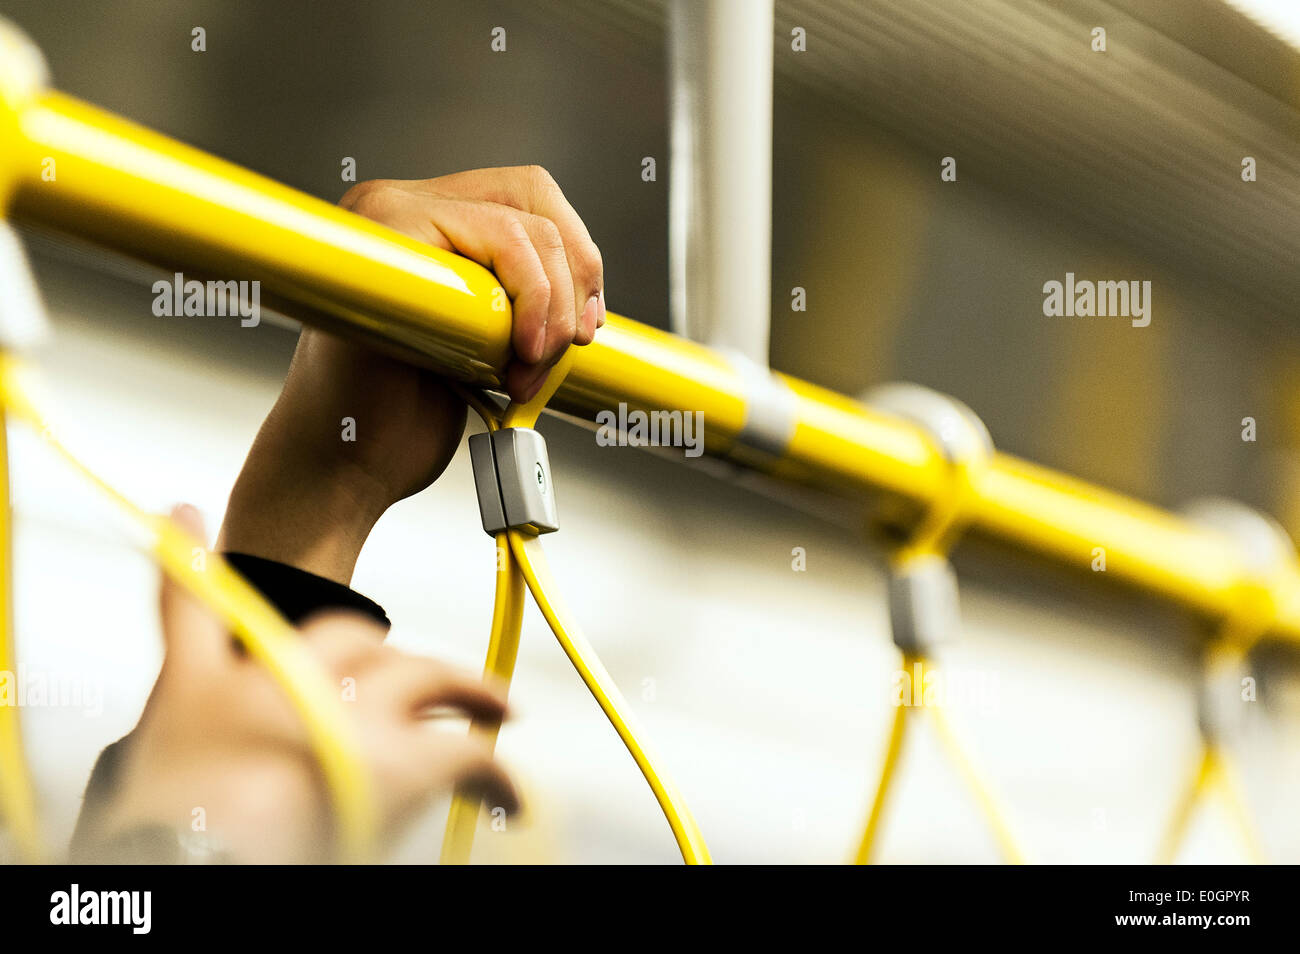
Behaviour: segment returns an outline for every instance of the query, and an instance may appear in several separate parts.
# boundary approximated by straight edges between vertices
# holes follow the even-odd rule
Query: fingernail
[[[596,328],[603,327],[606,320],[606,308],[603,287],[598,294],[598,309],[596,321]]]

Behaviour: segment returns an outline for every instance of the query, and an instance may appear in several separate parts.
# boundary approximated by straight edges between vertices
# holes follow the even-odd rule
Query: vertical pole
[[[768,363],[771,263],[772,112],[774,21],[774,0],[673,0],[670,13],[670,97],[669,240],[671,320],[673,331],[717,348],[735,351],[764,366]]]

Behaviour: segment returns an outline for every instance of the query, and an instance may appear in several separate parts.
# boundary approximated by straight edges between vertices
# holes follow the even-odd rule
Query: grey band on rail
[[[784,457],[794,433],[798,417],[795,396],[785,382],[766,367],[736,351],[724,350],[723,354],[741,377],[746,402],[745,419],[737,440],[738,444],[749,450],[774,457]]]

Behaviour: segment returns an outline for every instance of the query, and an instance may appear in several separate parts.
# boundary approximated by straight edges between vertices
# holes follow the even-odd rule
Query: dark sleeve
[[[315,612],[330,609],[352,610],[367,616],[387,628],[392,625],[383,608],[373,601],[340,583],[282,563],[246,554],[229,552],[222,555],[226,561],[267,598],[291,624],[297,625]]]
[[[332,609],[349,610],[363,614],[387,629],[392,624],[380,605],[342,584],[286,564],[242,553],[226,553],[222,556],[295,626],[315,612]],[[117,787],[119,773],[133,737],[129,734],[106,747],[97,758],[83,796],[83,802],[70,847],[70,861],[77,863],[96,860],[89,852],[96,814]]]

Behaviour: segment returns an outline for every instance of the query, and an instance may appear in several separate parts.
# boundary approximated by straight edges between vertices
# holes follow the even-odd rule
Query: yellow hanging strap
[[[508,687],[512,679],[519,645],[524,604],[524,578],[512,553],[505,532],[494,536],[497,557],[495,596],[489,642],[484,669],[484,679]],[[459,785],[454,793],[444,836],[441,857],[441,864],[469,864],[481,805],[479,795]],[[498,431],[500,413],[466,389],[456,388],[480,417],[489,432]],[[493,750],[500,730],[500,720],[475,718],[470,731],[477,735]]]
[[[18,699],[0,699],[0,820],[6,823],[12,835],[18,858],[27,863],[39,863],[46,860],[37,812],[34,783],[24,755]],[[10,692],[16,692],[15,681],[17,670],[13,631],[12,527],[11,518],[6,420],[0,420],[0,615],[0,678],[6,678]]]
[[[862,865],[870,864],[887,802],[896,776],[907,728],[907,706],[897,705],[895,709],[887,739],[885,753],[880,776],[874,795],[866,824],[855,859],[855,864]],[[903,654],[903,664],[905,671],[912,671],[913,666],[920,661],[919,657]]]
[[[1222,735],[1219,712],[1224,700],[1221,694],[1231,687],[1223,677],[1241,672],[1250,648],[1268,629],[1273,614],[1252,592],[1242,602],[1245,609],[1226,622],[1221,635],[1207,648],[1203,665],[1203,686],[1198,698],[1200,743],[1187,781],[1177,799],[1156,853],[1156,864],[1172,864],[1177,859],[1190,831],[1192,820],[1199,806],[1217,796],[1247,858],[1254,864],[1268,864],[1268,859],[1249,811],[1234,763]]]
[[[645,735],[630,715],[628,704],[581,631],[572,613],[560,598],[545,553],[535,532],[510,528],[496,536],[498,551],[498,584],[491,639],[485,672],[509,683],[519,638],[521,599],[516,597],[516,573],[521,576],[565,653],[629,751],[652,790],[670,826],[686,864],[708,864],[712,861],[703,837],[682,796],[666,773],[657,767],[658,759],[640,738]],[[569,370],[575,350],[571,347],[551,371],[543,388],[527,404],[510,404],[500,418],[483,401],[470,401],[490,431],[499,428],[531,428]],[[468,863],[479,809],[478,798],[468,793],[456,792],[449,817],[442,856],[444,863]],[[498,726],[477,723],[472,729],[494,743]]]
[[[79,472],[112,500],[143,533],[149,550],[165,571],[220,618],[247,649],[275,678],[302,718],[331,795],[337,819],[340,856],[349,861],[365,861],[373,856],[379,822],[370,777],[354,730],[338,693],[316,658],[292,628],[266,600],[219,556],[207,553],[201,562],[194,559],[204,544],[165,518],[144,512],[94,473],[55,438],[30,398],[26,379],[31,372],[10,355],[0,355],[0,404],[8,414],[21,419],[43,433],[49,444]],[[7,743],[0,747],[2,777],[28,783],[20,752]],[[5,806],[9,818],[22,820],[8,801]],[[13,782],[4,785],[7,800]]]
[[[937,438],[949,463],[948,491],[929,507],[907,540],[889,555],[891,622],[906,674],[937,672],[931,657],[936,642],[954,634],[959,624],[956,580],[946,556],[965,525],[969,502],[976,496],[978,476],[993,450],[986,431],[970,409],[948,397],[912,385],[892,385],[878,393],[873,404],[916,420]],[[1026,858],[1006,820],[1007,816],[991,788],[961,745],[941,705],[925,705],[923,685],[913,684],[909,704],[896,704],[879,779],[854,863],[870,865],[877,845],[886,806],[898,772],[910,711],[928,711],[945,752],[975,800],[1006,862],[1023,865]]]

